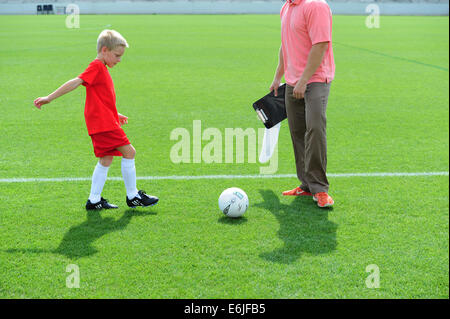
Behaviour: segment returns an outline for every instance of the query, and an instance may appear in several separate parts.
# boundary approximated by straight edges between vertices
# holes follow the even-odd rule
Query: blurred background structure
[[[278,13],[285,0],[98,0],[83,0],[69,1],[59,0],[47,1],[25,0],[0,0],[0,14],[66,14],[66,9],[69,4],[76,4],[80,10],[80,14],[274,14]],[[449,15],[449,0],[327,0],[334,14],[365,15],[373,13],[374,7],[378,10],[380,15]]]

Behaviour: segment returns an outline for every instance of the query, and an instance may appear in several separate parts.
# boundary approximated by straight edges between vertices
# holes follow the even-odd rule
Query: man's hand
[[[303,99],[305,94],[307,83],[302,82],[304,81],[299,80],[296,84],[293,90],[293,94],[294,98],[299,99]]]
[[[128,117],[125,116],[119,113],[118,112],[119,122],[121,126],[125,124],[128,124]]]
[[[278,89],[280,85],[280,80],[276,78],[275,78],[272,83],[269,89],[270,91],[274,91],[274,95],[277,96],[278,94]]]
[[[38,109],[42,109],[41,108],[42,105],[50,103],[51,101],[48,97],[48,96],[46,97],[38,97],[38,98],[34,100],[34,104]]]

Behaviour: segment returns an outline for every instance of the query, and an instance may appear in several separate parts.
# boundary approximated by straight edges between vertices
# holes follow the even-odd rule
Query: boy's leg
[[[138,191],[136,185],[136,181],[135,156],[136,152],[134,148],[131,144],[126,145],[117,148],[123,155],[121,166],[122,173],[128,199],[132,199],[138,195]]]
[[[101,198],[101,193],[103,189],[106,180],[109,167],[111,164],[114,156],[106,156],[100,158],[94,170],[92,178],[91,189],[89,197],[90,202],[94,204],[100,202]]]
[[[154,205],[160,200],[156,197],[147,195],[144,191],[138,191],[136,185],[136,181],[135,156],[136,152],[134,147],[130,144],[116,148],[123,154],[121,169],[122,167],[122,173],[127,194],[127,204],[129,207],[144,206],[149,206]]]

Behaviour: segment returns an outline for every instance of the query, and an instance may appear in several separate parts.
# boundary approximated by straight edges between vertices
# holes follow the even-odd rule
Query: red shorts
[[[90,135],[93,144],[95,156],[97,157],[112,156],[124,156],[121,152],[117,150],[117,147],[124,146],[130,144],[130,143],[124,131],[120,128],[112,131],[103,132]]]

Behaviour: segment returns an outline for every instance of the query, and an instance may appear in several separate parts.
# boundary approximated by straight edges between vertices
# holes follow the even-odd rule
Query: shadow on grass
[[[13,253],[21,252],[30,253],[53,253],[63,255],[72,259],[90,256],[98,252],[92,245],[94,241],[109,233],[121,230],[127,227],[133,217],[152,215],[157,214],[154,212],[129,209],[117,220],[112,217],[101,218],[100,211],[87,211],[87,219],[81,224],[71,227],[64,236],[58,247],[54,250],[32,249],[12,249],[6,250],[6,252]]]
[[[243,224],[247,222],[247,218],[246,217],[232,218],[224,216],[223,216],[218,219],[218,221],[219,223],[231,225],[238,225]]]
[[[336,249],[336,235],[337,225],[328,220],[328,214],[332,209],[320,209],[310,197],[296,197],[290,205],[282,204],[276,194],[270,190],[259,190],[264,200],[265,201],[253,205],[269,210],[276,217],[280,225],[278,236],[283,242],[283,246],[272,251],[260,254],[260,257],[269,261],[278,263],[287,264],[292,263],[301,257],[301,253],[307,253],[315,255],[329,253]]]
[[[64,236],[60,244],[54,252],[65,256],[69,258],[76,258],[89,256],[94,254],[98,251],[92,246],[93,242],[106,234],[126,228],[133,217],[149,215],[154,213],[146,211],[141,211],[129,209],[123,215],[120,219],[116,220],[111,217],[102,218],[99,211],[89,211],[87,214],[87,220],[79,225],[72,227]]]

